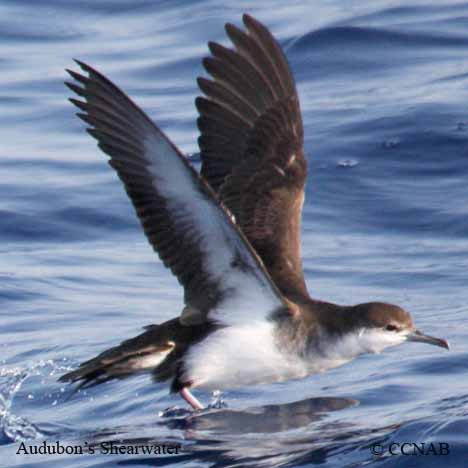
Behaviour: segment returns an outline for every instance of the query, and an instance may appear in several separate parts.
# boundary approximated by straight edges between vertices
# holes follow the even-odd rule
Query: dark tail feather
[[[175,347],[175,342],[169,338],[170,322],[164,324],[151,326],[141,335],[125,341],[118,346],[108,349],[94,358],[84,362],[75,370],[63,375],[59,378],[59,382],[79,382],[73,393],[81,389],[89,388],[113,379],[122,379],[141,372],[151,372],[162,363]]]

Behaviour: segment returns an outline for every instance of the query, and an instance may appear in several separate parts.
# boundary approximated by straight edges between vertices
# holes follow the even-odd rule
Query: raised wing
[[[117,171],[134,206],[148,240],[163,262],[174,274],[184,287],[186,307],[181,319],[188,323],[199,323],[208,317],[223,323],[231,323],[244,320],[242,313],[255,311],[259,314],[265,316],[284,306],[280,293],[271,281],[262,264],[244,236],[233,223],[228,212],[217,201],[211,188],[206,184],[181,153],[139,107],[105,77],[84,63],[77,62],[88,76],[69,71],[70,75],[81,85],[66,83],[70,88],[86,101],[70,99],[83,113],[76,114],[90,125],[88,132],[97,139],[99,147],[110,156],[109,164]]]
[[[199,140],[202,162],[201,174],[219,195],[222,201],[234,215],[237,223],[263,261],[273,280],[283,293],[291,298],[307,294],[302,267],[300,241],[300,225],[307,169],[303,148],[303,130],[300,108],[295,84],[285,56],[280,47],[267,28],[248,15],[244,15],[243,20],[248,32],[242,31],[230,24],[225,25],[227,34],[235,46],[235,51],[214,43],[208,43],[212,56],[205,58],[203,64],[213,80],[198,78],[199,86],[206,96],[197,98],[196,102],[199,113],[198,125],[201,133]]]

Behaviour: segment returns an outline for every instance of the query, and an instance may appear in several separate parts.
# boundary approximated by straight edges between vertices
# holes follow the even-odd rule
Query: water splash
[[[162,411],[158,413],[158,416],[162,418],[183,418],[200,412],[189,408],[183,408],[176,406],[172,406],[174,407],[169,407]],[[208,410],[228,408],[228,404],[222,399],[222,392],[218,391],[212,391],[212,398],[210,402],[202,412]]]
[[[222,398],[222,392],[218,390],[216,390],[212,392],[212,399],[209,405],[208,406],[209,409],[222,409],[228,407],[227,403]]]
[[[0,429],[7,438],[13,442],[35,439],[46,436],[37,426],[26,418],[16,414],[13,409],[13,404],[15,397],[26,380],[33,376],[43,376],[46,372],[50,377],[69,368],[52,360],[42,360],[31,365],[27,368],[16,367],[0,369]],[[34,395],[28,394],[28,400],[34,399]]]
[[[338,167],[349,168],[357,166],[359,163],[357,160],[353,159],[343,159],[345,160],[340,160],[336,163]]]

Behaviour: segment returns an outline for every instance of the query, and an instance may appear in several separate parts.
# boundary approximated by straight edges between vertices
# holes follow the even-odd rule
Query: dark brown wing
[[[82,112],[79,116],[92,127],[87,130],[97,139],[99,147],[110,156],[109,164],[117,171],[134,206],[149,242],[165,264],[184,286],[186,307],[181,319],[188,323],[199,322],[208,315],[215,321],[230,323],[251,319],[253,314],[265,318],[279,308],[284,307],[283,299],[248,242],[232,221],[229,214],[217,200],[212,190],[191,166],[187,160],[152,121],[119,89],[106,78],[88,65],[78,62],[88,76],[69,71],[71,75],[81,86],[71,83],[66,84],[85,101],[71,100]]]
[[[199,86],[206,96],[197,98],[196,103],[200,115],[198,123],[201,134],[199,140],[202,162],[201,174],[219,195],[221,199],[234,215],[237,223],[261,258],[276,284],[285,295],[292,297],[307,294],[302,267],[300,248],[300,233],[301,215],[307,171],[303,148],[303,132],[300,108],[295,84],[285,56],[278,44],[266,27],[248,15],[244,15],[243,19],[247,32],[242,31],[230,24],[225,25],[227,34],[235,46],[235,51],[214,43],[208,43],[212,56],[204,59],[204,66],[214,80],[199,78]]]

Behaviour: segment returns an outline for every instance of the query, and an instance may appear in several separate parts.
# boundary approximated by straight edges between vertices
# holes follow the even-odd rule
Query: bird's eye
[[[398,329],[398,327],[394,325],[393,325],[390,324],[385,327],[385,330],[390,331],[397,331]]]

